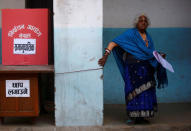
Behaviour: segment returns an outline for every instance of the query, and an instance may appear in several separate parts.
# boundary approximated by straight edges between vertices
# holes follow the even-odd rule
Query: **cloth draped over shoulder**
[[[153,42],[147,31],[146,34],[148,42],[148,47],[146,46],[144,41],[139,33],[137,28],[131,28],[133,29],[129,29],[117,37],[112,40],[112,42],[114,42],[119,45],[112,50],[115,59],[120,71],[123,78],[124,80],[125,78],[125,62],[123,59],[123,55],[126,51],[127,52],[133,55],[136,59],[141,60],[148,60],[151,65],[155,68],[156,72],[156,76],[158,84],[157,85],[158,88],[163,88],[165,84],[166,86],[168,83],[166,71],[157,61],[154,57],[153,55],[153,51],[155,50]]]

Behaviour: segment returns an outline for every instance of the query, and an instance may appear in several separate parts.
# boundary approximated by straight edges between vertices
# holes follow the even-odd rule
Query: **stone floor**
[[[77,127],[79,126],[73,127],[56,127],[54,124],[54,114],[43,114],[38,117],[35,122],[35,123],[32,122],[30,118],[5,118],[5,123],[0,126],[0,131],[127,131],[180,131],[191,131],[191,103],[183,103],[179,104],[176,103],[172,104],[159,104],[159,110],[155,117],[149,121],[152,123],[148,125],[140,125],[142,124],[129,126],[125,124],[126,116],[125,110],[125,106],[123,105],[104,105],[104,125],[102,126],[91,126]]]

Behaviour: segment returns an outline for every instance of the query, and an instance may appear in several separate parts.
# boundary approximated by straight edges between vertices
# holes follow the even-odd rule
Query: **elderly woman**
[[[125,91],[126,107],[128,119],[127,122],[128,124],[144,122],[149,122],[146,118],[150,118],[154,116],[154,113],[157,109],[156,89],[156,85],[159,88],[164,87],[164,84],[167,84],[167,78],[165,69],[157,62],[153,55],[154,47],[153,42],[150,36],[146,30],[149,24],[148,18],[144,15],[140,15],[137,19],[135,26],[135,28],[129,29],[125,32],[119,36],[113,39],[108,45],[105,51],[104,55],[98,62],[99,65],[104,66],[109,55],[112,51],[125,83]],[[156,84],[155,78],[155,71],[156,73],[157,82]]]

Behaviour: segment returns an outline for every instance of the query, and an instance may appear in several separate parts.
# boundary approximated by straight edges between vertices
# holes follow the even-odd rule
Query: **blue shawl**
[[[148,42],[148,47],[146,47],[145,43],[140,34],[137,28],[131,28],[133,29],[129,29],[117,37],[112,40],[112,42],[114,42],[120,46],[114,48],[112,52],[116,61],[122,76],[125,81],[125,73],[124,71],[125,67],[125,63],[123,60],[123,55],[126,51],[127,52],[133,55],[136,59],[141,60],[148,60],[152,66],[156,69],[157,74],[156,76],[158,84],[158,88],[163,88],[166,83],[166,86],[168,82],[167,78],[166,71],[157,61],[154,57],[153,55],[153,51],[155,50],[153,42],[149,34],[146,31],[146,34]]]

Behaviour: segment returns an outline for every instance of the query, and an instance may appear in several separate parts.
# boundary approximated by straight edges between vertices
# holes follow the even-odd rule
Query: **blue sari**
[[[149,34],[146,31],[146,34],[148,42],[148,48],[140,35],[138,31],[138,29],[134,28],[128,30],[119,36],[112,40],[114,42],[120,46],[114,48],[113,50],[113,54],[125,83],[125,88],[126,108],[128,116],[132,118],[143,117],[152,117],[157,107],[156,90],[155,71],[157,75],[156,74],[157,83],[157,87],[160,88],[164,87],[165,84],[167,84],[167,78],[166,71],[156,60],[153,55],[154,47],[153,41],[152,40]],[[124,60],[124,53],[128,54],[126,58]]]

